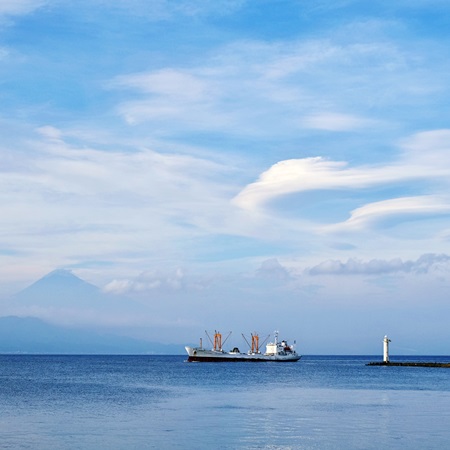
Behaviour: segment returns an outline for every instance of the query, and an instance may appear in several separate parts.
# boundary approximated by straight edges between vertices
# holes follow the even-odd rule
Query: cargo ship
[[[204,348],[200,338],[200,347],[193,347],[185,346],[187,353],[189,362],[294,362],[300,360],[301,356],[295,351],[295,340],[293,345],[288,345],[287,340],[278,340],[278,332],[275,332],[273,341],[266,344],[266,348],[264,353],[260,352],[259,335],[251,333],[251,345],[248,341],[246,337],[242,335],[249,346],[249,350],[245,353],[240,351],[236,346],[230,351],[224,351],[222,347],[231,334],[231,332],[222,344],[222,334],[216,331],[214,334],[214,340],[212,340],[207,332],[205,332],[212,345],[211,349]],[[266,340],[271,336],[269,335]]]

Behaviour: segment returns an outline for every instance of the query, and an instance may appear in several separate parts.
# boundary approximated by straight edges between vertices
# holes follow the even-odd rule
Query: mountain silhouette
[[[95,324],[99,325],[108,323],[131,322],[133,318],[143,318],[146,313],[140,304],[126,297],[105,293],[98,287],[81,279],[68,270],[59,269],[49,273],[15,295],[10,299],[8,311],[11,315],[36,317],[58,323],[75,324]]]
[[[140,340],[122,336],[118,336],[111,333],[101,333],[87,329],[75,329],[53,325],[38,319],[29,317],[23,318],[12,316],[0,317],[0,353],[60,354],[183,354],[183,347],[179,345],[168,345]]]
[[[63,269],[59,269],[51,272],[13,296],[13,301],[17,302],[21,305],[38,305],[41,307],[58,307],[70,305],[72,307],[91,307],[109,300],[111,304],[116,302],[113,296],[108,296],[102,293],[101,289],[81,279],[68,270]]]
[[[128,331],[141,327],[146,327],[150,316],[143,306],[126,297],[104,293],[100,288],[81,279],[68,270],[59,269],[49,273],[18,293],[12,296],[3,317],[0,317],[0,352],[9,353],[19,352],[28,353],[76,353],[137,354],[147,353],[162,354],[183,354],[184,350],[182,345],[163,344],[127,337]]]

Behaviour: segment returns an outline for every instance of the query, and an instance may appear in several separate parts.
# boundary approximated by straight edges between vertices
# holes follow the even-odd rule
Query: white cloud
[[[0,202],[2,206],[2,220],[0,224],[0,249],[8,249],[10,262],[26,258],[33,259],[38,255],[46,254],[45,261],[40,258],[39,266],[45,267],[46,261],[54,261],[49,264],[69,266],[73,260],[86,259],[104,260],[114,256],[125,263],[130,252],[138,259],[164,254],[169,259],[183,251],[179,244],[187,235],[191,239],[208,233],[214,226],[226,227],[227,204],[231,195],[229,186],[224,181],[233,169],[209,159],[175,153],[162,153],[148,149],[132,151],[104,151],[91,148],[71,146],[64,141],[64,132],[52,127],[43,127],[39,131],[45,138],[32,144],[32,149],[24,159],[22,152],[2,149],[3,160],[8,164],[0,179]],[[17,255],[19,248],[23,254]]]
[[[10,54],[10,50],[4,47],[0,47],[0,61],[2,61],[6,59]]]
[[[333,131],[349,131],[370,126],[373,125],[373,121],[350,115],[334,113],[317,113],[312,115],[304,117],[300,122],[305,128]]]
[[[413,164],[422,168],[422,170],[432,170],[438,176],[445,175],[450,165],[450,129],[439,129],[428,131],[420,132],[402,141],[401,143],[403,150],[403,160],[407,163]]]
[[[44,126],[36,129],[36,131],[40,134],[45,138],[52,140],[61,141],[63,134],[60,130],[52,126]]]
[[[235,197],[234,202],[240,207],[251,210],[257,209],[266,202],[276,197],[297,192],[328,189],[346,189],[367,187],[373,185],[397,181],[402,178],[398,166],[348,168],[345,162],[330,161],[320,157],[281,161],[260,175],[259,179],[246,187]]]
[[[147,73],[134,74],[126,76],[120,76],[110,85],[112,86],[133,88],[146,93],[162,96],[166,96],[175,100],[192,100],[197,101],[204,98],[208,92],[208,87],[206,82],[191,74],[180,70],[168,69]]]
[[[219,98],[222,94],[216,85],[216,81],[200,71],[190,70],[163,69],[158,71],[133,74],[119,77],[109,84],[111,88],[133,89],[145,95],[141,98],[124,102],[117,109],[130,125],[148,121],[164,125],[167,120],[175,120],[173,131],[184,128],[215,129],[225,126],[229,127],[232,118],[227,112],[218,110],[216,105],[221,103]]]
[[[334,43],[326,39],[285,42],[237,41],[205,53],[202,64],[188,68],[167,66],[166,68],[119,76],[108,85],[120,89],[135,89],[140,95],[139,99],[122,101],[118,108],[119,114],[132,124],[148,123],[156,127],[163,120],[174,119],[174,126],[165,133],[176,134],[182,130],[198,130],[211,129],[234,135],[295,135],[301,128],[332,131],[349,131],[367,128],[381,122],[385,117],[375,120],[367,114],[367,105],[403,105],[404,99],[428,95],[417,87],[425,85],[423,71],[419,72],[415,65],[415,56],[384,41],[356,44],[342,33],[341,42],[337,38]]]
[[[48,3],[48,0],[2,0],[0,3],[0,15],[11,15],[9,16],[27,14],[40,7]]]
[[[429,189],[437,191],[435,195],[393,198],[365,205],[353,211],[351,217],[344,225],[360,227],[388,215],[413,214],[439,214],[448,213],[449,202],[447,195],[450,177],[450,146],[449,142],[450,130],[437,130],[415,135],[404,144],[404,153],[392,162],[354,167],[349,167],[347,163],[326,160],[320,157],[281,161],[262,173],[257,181],[246,186],[232,201],[241,208],[253,211],[263,208],[268,202],[289,194],[318,190],[345,190],[349,192],[373,187],[407,185],[412,181],[426,181]]]
[[[217,16],[226,15],[237,11],[244,4],[246,0],[179,0],[175,2],[168,0],[88,0],[89,4],[97,4],[103,7],[118,9],[123,14],[134,14],[145,18],[150,21],[168,21],[181,17],[201,17],[210,15]]]
[[[161,284],[159,280],[153,280],[155,281],[145,283],[132,280],[125,279],[119,280],[115,279],[110,282],[103,288],[104,292],[113,294],[118,295],[140,292],[151,290],[158,288]]]
[[[183,270],[179,269],[169,270],[153,270],[144,272],[135,277],[116,279],[106,284],[103,290],[108,293],[119,295],[129,295],[146,300],[150,303],[160,301],[163,295],[183,295],[189,298],[189,293],[202,294],[202,298],[209,298],[213,293],[234,291],[241,292],[254,292],[256,296],[262,294],[261,286],[273,293],[280,291],[293,293],[299,291],[308,292],[311,288],[320,290],[322,286],[328,288],[339,284],[339,279],[333,277],[350,276],[356,277],[361,288],[371,280],[384,280],[386,275],[408,274],[412,276],[420,275],[429,281],[433,279],[450,280],[450,256],[443,254],[423,254],[418,259],[404,260],[398,257],[390,259],[364,259],[350,258],[346,261],[335,259],[324,260],[311,267],[301,267],[291,262],[280,263],[277,258],[271,258],[261,261],[260,266],[254,271],[224,275],[216,274],[210,277],[188,274]]]
[[[261,264],[260,268],[256,271],[256,275],[263,278],[274,279],[285,281],[290,279],[291,275],[288,269],[279,263],[278,258],[271,258],[267,260],[264,260]]]
[[[378,221],[396,217],[406,219],[421,216],[425,216],[450,215],[450,199],[440,198],[432,196],[417,197],[397,198],[368,204],[351,212],[351,216],[347,221],[324,227],[325,231],[348,231],[366,228]]]
[[[307,273],[314,276],[319,275],[377,275],[402,272],[407,273],[423,274],[432,273],[445,273],[450,276],[450,256],[443,254],[424,254],[416,260],[411,260],[403,261],[399,258],[388,260],[377,259],[366,261],[351,258],[344,262],[337,260],[330,260],[324,261],[313,267],[307,269]]]
[[[156,294],[194,290],[199,291],[204,287],[199,280],[195,280],[194,277],[187,277],[185,272],[180,268],[171,271],[153,270],[142,272],[138,277],[123,279],[116,279],[106,284],[102,291],[116,295],[131,294],[137,295],[142,294],[145,296],[151,295],[156,301],[160,301]]]
[[[29,172],[24,174],[11,174],[11,183],[17,175],[17,188],[23,182],[29,182],[37,188],[42,187],[49,193],[54,192],[81,195],[112,195],[127,192],[138,197],[150,198],[179,197],[182,204],[189,192],[201,196],[202,181],[210,180],[212,173],[227,172],[227,168],[213,161],[175,153],[159,153],[153,150],[143,148],[133,151],[104,151],[91,148],[79,148],[66,144],[63,140],[63,133],[54,127],[46,126],[38,130],[47,139],[36,147],[36,155],[29,160]]]

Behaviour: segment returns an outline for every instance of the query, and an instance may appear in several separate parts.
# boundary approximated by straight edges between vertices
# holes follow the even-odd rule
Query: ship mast
[[[247,344],[250,350],[250,353],[260,353],[260,347],[263,346],[270,336],[270,334],[266,337],[262,343],[260,343],[260,339],[258,334],[255,332],[256,333],[251,333],[251,345],[243,333],[242,336]]]
[[[222,351],[222,336],[219,332],[215,331],[214,340],[214,351]]]
[[[252,343],[251,348],[251,352],[254,353],[259,353],[259,338],[258,334],[254,333],[256,334],[251,334],[251,341]]]
[[[215,330],[214,335],[214,342],[211,338],[206,330],[205,331],[205,332],[212,346],[214,351],[217,351],[222,352],[223,345],[224,345],[232,333],[231,330],[225,340],[222,343],[222,335],[219,331]]]

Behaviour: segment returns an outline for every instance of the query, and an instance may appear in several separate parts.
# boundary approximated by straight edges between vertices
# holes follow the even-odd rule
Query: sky
[[[0,0],[0,297],[6,298],[53,270],[66,269],[110,294],[136,299],[149,310],[148,333],[176,341],[196,340],[206,329],[240,332],[279,330],[286,337],[297,340],[305,353],[382,353],[382,337],[388,333],[397,354],[422,353],[450,354],[450,332],[446,319],[450,311],[450,83],[450,4],[443,0],[354,1],[350,0],[79,0]]]

